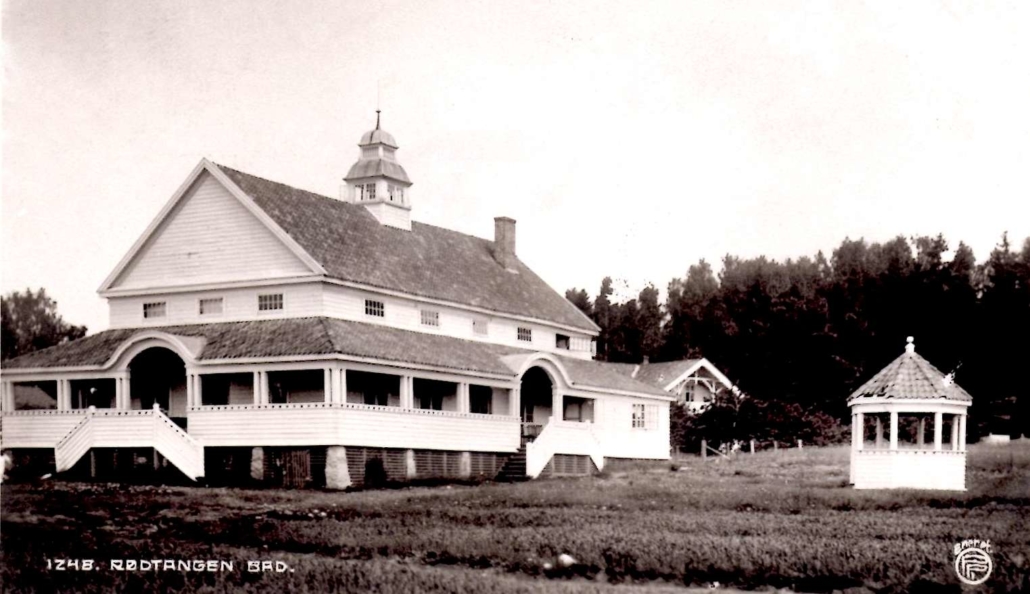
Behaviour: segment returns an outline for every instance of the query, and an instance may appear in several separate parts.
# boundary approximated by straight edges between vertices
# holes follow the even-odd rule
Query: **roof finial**
[[[907,343],[905,349],[907,353],[914,353],[915,349],[914,342],[914,337],[910,336],[907,339]]]
[[[376,112],[377,116],[376,126],[375,129],[378,130],[380,129],[380,114],[381,110],[377,108]]]

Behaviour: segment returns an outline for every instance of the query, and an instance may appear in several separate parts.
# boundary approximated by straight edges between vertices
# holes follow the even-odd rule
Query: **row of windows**
[[[218,315],[224,313],[224,298],[220,297],[213,298],[203,298],[198,301],[198,313],[203,316],[212,315]],[[284,309],[284,298],[282,293],[258,295],[258,311],[280,311]],[[144,319],[163,318],[167,316],[167,302],[147,302],[142,305]]]
[[[362,185],[355,185],[356,201],[372,201],[376,199],[377,195],[377,188],[375,182]],[[399,185],[392,184],[388,184],[387,189],[389,201],[403,203],[404,201],[404,187]]]
[[[280,293],[258,295],[258,311],[280,311],[284,309],[284,295]],[[199,315],[215,315],[222,314],[224,310],[224,300],[221,296],[216,298],[203,298],[199,300]],[[150,302],[143,304],[143,318],[148,319],[167,317],[167,302]],[[366,299],[364,303],[365,315],[374,317],[385,318],[385,302],[378,300]],[[440,327],[440,311],[422,309],[420,313],[420,321],[423,326]],[[473,319],[473,333],[479,336],[488,336],[488,322],[483,319]],[[517,340],[524,342],[532,342],[532,329],[525,327],[517,327]],[[570,339],[567,335],[556,334],[556,348],[568,350],[570,346]]]

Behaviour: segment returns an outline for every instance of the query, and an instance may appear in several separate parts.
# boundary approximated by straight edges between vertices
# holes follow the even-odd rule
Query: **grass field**
[[[961,591],[952,567],[954,543],[970,538],[989,539],[994,545],[994,574],[978,592],[1030,591],[1030,446],[1025,443],[1004,447],[974,446],[969,454],[967,492],[955,494],[903,491],[855,491],[847,487],[848,453],[844,448],[813,448],[738,456],[732,460],[681,459],[676,470],[643,467],[590,478],[346,493],[132,486],[54,482],[2,486],[2,574],[4,591],[62,591],[435,592],[575,592],[682,591],[684,586],[807,591]],[[233,560],[233,572],[112,571],[111,559]],[[99,571],[47,569],[47,559],[94,559]],[[245,571],[246,560],[279,560],[291,569],[283,573]],[[559,567],[555,559],[564,552],[577,560],[570,568]]]

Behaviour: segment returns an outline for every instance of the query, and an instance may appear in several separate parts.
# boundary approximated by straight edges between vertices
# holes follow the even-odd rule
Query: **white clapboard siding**
[[[128,447],[154,447],[154,435],[153,410],[142,411],[114,411],[104,414],[98,413],[91,417],[90,422],[93,427],[93,447],[105,448]]]
[[[321,283],[306,283],[275,285],[257,288],[244,288],[174,293],[144,296],[109,298],[110,327],[115,328],[157,326],[184,324],[304,317],[323,315]],[[258,295],[283,293],[283,309],[274,311],[258,311]],[[199,310],[199,300],[222,298],[223,308],[222,313],[200,315]],[[166,315],[162,317],[143,319],[143,303],[166,302]]]
[[[115,282],[112,288],[121,289],[159,287],[195,283],[278,278],[309,274],[311,270],[213,177],[205,172],[198,179]]]
[[[306,404],[230,406],[206,406],[190,410],[188,425],[190,434],[207,446],[302,446],[331,445],[472,451],[515,452],[519,446],[519,423],[516,417],[417,410],[349,404]]]
[[[520,424],[518,418],[502,415],[478,415],[466,413],[452,413],[440,411],[392,409],[388,407],[369,407],[357,406],[344,410],[342,444],[375,447],[449,450],[458,451],[514,452],[520,447]]]
[[[15,448],[52,448],[76,426],[85,416],[86,410],[64,411],[48,410],[46,411],[20,411],[4,413],[2,419],[2,442],[0,442],[0,449]]]
[[[590,336],[569,331],[560,332],[579,339],[576,344],[584,350],[574,351],[556,348],[556,336],[559,332],[544,325],[507,319],[503,317],[479,314],[458,308],[420,302],[413,299],[379,295],[350,287],[328,284],[323,289],[324,316],[383,325],[417,331],[556,353],[566,356],[590,359]],[[384,302],[385,315],[381,317],[366,315],[365,310],[366,299]],[[422,325],[421,310],[435,311],[439,313],[439,326]],[[488,332],[486,336],[474,334],[473,323],[475,319],[487,320]],[[521,326],[532,330],[532,342],[518,341],[517,330]]]
[[[648,400],[612,395],[606,395],[599,403],[603,410],[599,423],[601,428],[598,432],[606,457],[641,459],[668,459],[670,455],[669,419],[669,402]],[[653,429],[632,428],[632,408],[633,404],[653,405],[657,407],[657,423]]]
[[[941,490],[965,490],[965,453],[960,451],[904,450],[863,450],[852,453],[852,475],[856,489],[907,488]]]

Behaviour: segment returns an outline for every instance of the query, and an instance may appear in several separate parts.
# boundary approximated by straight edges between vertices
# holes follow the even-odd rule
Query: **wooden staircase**
[[[524,441],[518,451],[509,458],[497,476],[497,480],[508,482],[525,481],[531,478],[527,475],[526,458],[526,445]]]

